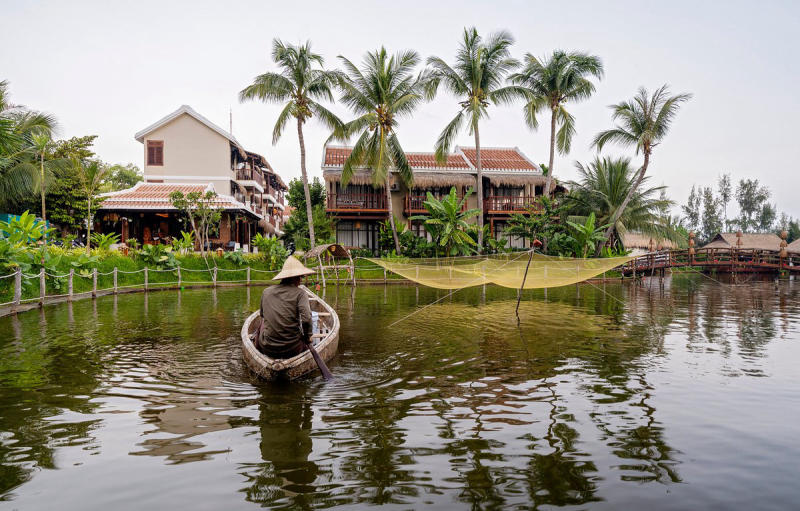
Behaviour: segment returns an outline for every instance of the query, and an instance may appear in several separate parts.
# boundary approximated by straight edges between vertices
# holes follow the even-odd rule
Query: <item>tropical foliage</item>
[[[298,249],[306,250],[312,247],[309,242],[310,232],[306,213],[307,207],[304,184],[300,180],[294,179],[290,181],[287,196],[288,203],[293,209],[288,221],[283,225],[283,233],[282,239],[293,242]],[[325,209],[325,186],[316,177],[309,187],[309,193],[311,202],[313,229],[316,243],[327,243],[335,241],[335,227],[332,219],[327,216]]]
[[[411,114],[423,100],[423,78],[414,74],[414,69],[420,59],[415,51],[404,51],[390,56],[384,47],[366,54],[360,69],[345,57],[339,56],[344,66],[346,74],[341,76],[340,85],[342,92],[341,100],[357,117],[345,125],[341,133],[334,132],[333,138],[346,140],[355,135],[359,134],[351,152],[344,164],[342,174],[342,186],[346,186],[358,169],[367,168],[371,173],[374,186],[383,186],[386,196],[389,220],[391,224],[396,253],[401,254],[401,248],[394,219],[391,196],[391,175],[394,170],[401,182],[409,188],[413,182],[413,174],[396,132],[397,125],[400,119]]]
[[[509,78],[512,82],[524,88],[528,99],[523,111],[526,124],[532,129],[537,129],[539,124],[537,114],[545,110],[550,110],[550,138],[549,159],[546,176],[545,195],[549,195],[552,189],[554,162],[554,155],[556,147],[561,154],[569,153],[575,130],[575,118],[566,110],[565,103],[575,102],[589,98],[596,90],[591,78],[601,79],[603,75],[603,66],[600,57],[585,53],[556,50],[548,58],[540,59],[529,53],[525,55],[523,69]]]
[[[598,133],[592,142],[600,152],[608,142],[636,148],[636,154],[643,153],[643,163],[625,197],[608,222],[608,228],[605,234],[606,241],[610,239],[619,217],[624,212],[643,181],[648,168],[653,149],[663,141],[682,103],[688,101],[693,95],[686,93],[671,95],[667,85],[664,85],[651,94],[644,88],[640,88],[633,100],[612,105],[612,119],[619,122],[614,128]]]
[[[278,39],[273,39],[272,59],[280,67],[280,72],[268,72],[256,77],[253,83],[240,92],[240,101],[244,101],[258,99],[265,102],[285,104],[274,126],[272,139],[273,145],[277,143],[290,118],[295,118],[300,147],[301,173],[306,202],[306,218],[311,248],[315,243],[315,235],[312,208],[306,166],[306,154],[303,130],[303,124],[314,116],[331,130],[342,131],[342,121],[318,102],[322,100],[333,101],[332,86],[338,78],[338,73],[323,70],[324,61],[322,56],[312,51],[310,42],[300,45],[287,44]]]
[[[577,162],[576,166],[579,176],[579,181],[571,183],[572,192],[565,198],[572,216],[581,217],[577,220],[583,222],[591,214],[595,214],[599,223],[604,225],[611,232],[610,245],[622,249],[621,238],[628,232],[638,232],[655,238],[669,240],[679,243],[685,241],[682,234],[666,222],[662,212],[668,211],[674,203],[661,194],[666,190],[665,186],[647,187],[649,177],[639,180],[639,187],[630,194],[635,183],[636,173],[629,158],[598,158],[586,165]],[[622,206],[627,198],[627,205]]]
[[[171,193],[170,198],[171,204],[183,214],[191,227],[195,237],[200,243],[200,249],[201,255],[205,256],[206,250],[208,246],[209,236],[209,232],[217,228],[221,220],[221,210],[213,205],[218,194],[210,190],[203,193],[197,192],[190,192],[186,194],[178,190]]]
[[[428,191],[427,200],[423,203],[428,215],[412,216],[411,220],[422,221],[425,229],[431,236],[436,244],[441,248],[445,256],[469,255],[478,251],[478,242],[471,237],[469,232],[474,229],[474,225],[467,222],[481,214],[481,209],[466,209],[465,205],[473,190],[469,189],[463,198],[459,199],[455,187],[451,187],[450,193],[439,200]]]
[[[490,35],[485,43],[476,30],[474,27],[464,30],[454,65],[452,67],[439,57],[429,57],[428,63],[432,70],[426,77],[425,88],[427,97],[432,100],[441,84],[447,91],[459,98],[459,111],[438,137],[435,148],[436,159],[441,163],[445,163],[458,133],[466,126],[474,137],[476,152],[477,188],[478,208],[483,211],[483,185],[479,121],[488,117],[487,110],[490,103],[508,103],[521,95],[518,87],[503,85],[507,74],[519,65],[518,61],[512,58],[509,49],[513,42],[513,37],[507,32],[503,31]],[[483,245],[483,216],[478,215],[478,249]]]

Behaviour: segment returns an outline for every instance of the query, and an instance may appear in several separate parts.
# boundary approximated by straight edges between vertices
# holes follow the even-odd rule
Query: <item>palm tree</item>
[[[283,43],[280,39],[273,39],[272,59],[281,69],[280,73],[268,72],[256,77],[253,83],[239,93],[240,102],[257,99],[272,103],[286,103],[278,117],[273,129],[272,144],[276,144],[290,118],[295,117],[300,148],[301,171],[304,190],[311,248],[315,247],[315,237],[312,206],[306,168],[306,153],[302,126],[309,119],[315,116],[327,127],[333,130],[341,130],[342,124],[338,117],[321,105],[318,100],[334,101],[331,87],[337,79],[337,73],[322,69],[324,62],[321,55],[312,52],[310,41],[298,46]]]
[[[524,108],[525,123],[532,129],[538,129],[537,113],[549,109],[551,114],[550,125],[550,141],[549,162],[547,166],[547,178],[544,192],[547,196],[552,188],[555,148],[562,154],[569,153],[575,130],[575,119],[565,108],[564,103],[571,101],[578,101],[589,98],[596,89],[590,77],[601,79],[604,73],[601,59],[596,56],[578,52],[568,53],[557,49],[550,57],[540,60],[530,53],[526,54],[524,67],[522,71],[511,76],[510,81],[526,89],[529,99]]]
[[[11,103],[9,98],[7,81],[0,81],[0,203],[6,203],[12,200],[24,197],[33,191],[33,185],[37,179],[38,169],[36,163],[37,153],[33,138],[37,135],[49,135],[56,130],[57,123],[54,117],[48,114],[31,111],[23,107]]]
[[[490,103],[507,103],[522,95],[521,89],[513,86],[502,87],[505,76],[519,65],[518,61],[511,58],[509,48],[514,42],[513,37],[507,32],[503,31],[490,35],[485,44],[474,27],[473,27],[464,29],[463,38],[459,46],[454,66],[450,66],[440,57],[429,57],[428,62],[432,69],[426,78],[425,88],[428,99],[433,99],[441,83],[450,92],[460,98],[460,110],[439,135],[435,148],[436,158],[440,163],[444,163],[456,137],[466,122],[474,138],[476,149],[477,190],[478,208],[483,212],[483,196],[482,169],[479,124],[480,119],[487,117],[487,108]],[[478,216],[478,251],[483,246],[483,214]]]
[[[341,185],[346,186],[358,168],[370,168],[374,187],[383,186],[385,191],[387,206],[396,252],[400,254],[401,250],[392,208],[390,178],[392,170],[396,171],[400,180],[409,188],[413,182],[413,174],[395,130],[399,119],[412,113],[423,100],[422,78],[413,76],[414,69],[420,59],[415,51],[408,50],[389,56],[385,48],[367,53],[360,69],[343,56],[339,56],[346,70],[340,82],[342,93],[341,99],[358,117],[345,125],[342,133],[334,133],[332,138],[347,140],[357,132],[361,133],[343,167]]]
[[[425,229],[430,234],[440,247],[444,247],[446,256],[460,255],[469,255],[473,250],[477,250],[478,245],[469,234],[472,226],[467,221],[481,214],[482,210],[478,209],[464,210],[467,199],[472,192],[471,187],[463,198],[459,200],[455,187],[451,187],[449,194],[439,200],[431,192],[427,192],[427,199],[423,204],[429,215],[412,216],[411,220],[423,220]]]
[[[606,158],[597,158],[587,166],[577,162],[576,168],[580,176],[580,181],[571,183],[572,192],[566,197],[567,205],[572,213],[573,218],[582,221],[591,214],[597,214],[598,224],[603,225],[612,232],[612,245],[621,240],[626,232],[633,231],[657,238],[679,242],[684,241],[681,232],[665,220],[664,212],[675,204],[664,195],[665,186],[648,187],[644,186],[649,178],[644,178],[631,196],[625,209],[619,209],[633,187],[636,174],[629,158]],[[621,213],[614,218],[619,210]]]
[[[95,198],[109,172],[109,167],[94,160],[88,161],[77,158],[72,158],[71,163],[79,178],[79,184],[83,193],[86,197],[87,201],[87,216],[86,220],[87,224],[86,249],[87,256],[90,254],[90,246],[93,212],[93,206],[96,207]]]
[[[620,122],[615,128],[598,133],[594,139],[593,144],[600,152],[607,142],[614,142],[624,146],[635,146],[636,154],[643,152],[643,162],[632,185],[628,190],[624,200],[614,212],[609,222],[609,226],[604,237],[609,239],[619,218],[623,213],[642,182],[648,168],[652,151],[664,139],[681,104],[690,99],[692,95],[688,93],[683,93],[672,96],[666,84],[650,95],[644,87],[640,88],[633,100],[619,103],[610,107],[613,111],[612,119]]]

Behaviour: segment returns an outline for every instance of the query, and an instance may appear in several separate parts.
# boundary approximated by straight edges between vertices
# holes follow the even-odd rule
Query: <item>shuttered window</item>
[[[163,166],[163,141],[147,140],[147,165],[152,166]]]

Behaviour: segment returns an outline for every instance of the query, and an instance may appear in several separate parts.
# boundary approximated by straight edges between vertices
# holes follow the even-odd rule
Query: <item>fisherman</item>
[[[312,336],[312,316],[307,292],[299,288],[304,276],[316,272],[307,268],[295,257],[289,256],[286,260],[280,273],[275,276],[273,280],[281,280],[278,285],[269,286],[262,294],[260,310],[261,322],[257,343],[260,351],[270,357],[283,359],[295,356],[306,350]]]

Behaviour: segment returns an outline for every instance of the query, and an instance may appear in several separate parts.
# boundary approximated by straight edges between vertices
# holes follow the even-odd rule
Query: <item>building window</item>
[[[147,140],[147,166],[163,166],[163,141]]]
[[[379,226],[377,222],[373,221],[340,221],[337,225],[336,242],[346,247],[363,248],[367,248],[375,251],[378,247],[378,240]]]

